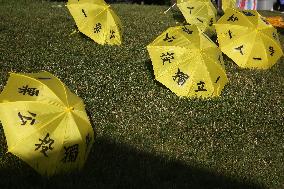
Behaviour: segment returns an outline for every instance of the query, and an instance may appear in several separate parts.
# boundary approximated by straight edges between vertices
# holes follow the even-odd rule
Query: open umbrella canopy
[[[195,26],[178,26],[176,27],[170,27],[150,44],[147,47],[149,53],[152,61],[155,77],[159,81],[179,96],[192,97],[210,97],[219,96],[224,86],[228,81],[223,62],[222,53],[216,45],[203,33]]]
[[[217,10],[216,9],[210,0],[177,0],[177,5],[180,10],[185,18],[187,23],[196,25],[198,26],[200,30],[204,31],[208,30],[210,31],[214,30],[213,24],[217,21],[216,20]]]
[[[120,45],[122,42],[122,27],[120,19],[110,7],[111,6],[107,4],[102,0],[68,0],[67,6],[70,12],[73,17],[78,28],[81,32],[100,44]]]
[[[47,176],[81,169],[87,157],[94,140],[94,133],[85,110],[83,102],[79,97],[69,91],[69,90],[61,81],[51,74],[47,72],[29,74],[20,74],[12,73],[0,97],[0,117],[4,130],[8,146],[8,151],[17,156],[28,164],[41,174]]]
[[[218,38],[219,45],[222,51],[229,57],[238,65],[243,68],[248,68],[267,69],[274,65],[277,61],[283,54],[277,31],[274,27],[267,22],[257,11],[251,10],[241,11],[233,9],[227,9],[225,13],[218,21],[215,25]]]

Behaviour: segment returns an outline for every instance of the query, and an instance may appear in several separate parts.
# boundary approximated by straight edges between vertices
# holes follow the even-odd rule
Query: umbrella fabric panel
[[[249,42],[251,41],[255,41],[256,35],[256,34],[254,31],[253,33],[249,33],[235,40],[229,44],[225,45],[224,44],[221,48],[222,52],[229,56],[233,61],[238,62],[238,64],[240,67],[244,67],[249,57],[253,47],[253,43]]]
[[[82,155],[81,159],[84,160],[82,159],[86,160],[91,149],[92,144],[93,146],[94,140],[94,133],[93,129],[89,120],[87,121],[81,117],[77,114],[75,113],[71,113],[71,115],[75,124],[77,125],[77,128],[80,134],[82,141],[82,150],[81,148]]]
[[[62,134],[62,146],[58,155],[56,166],[56,170],[55,173],[61,173],[68,172],[71,170],[80,170],[83,166],[86,159],[86,147],[85,136],[88,136],[85,132],[81,134],[79,127],[80,127],[82,132],[87,130],[88,129],[83,130],[84,127],[90,126],[90,125],[83,122],[79,124],[83,124],[82,125],[78,125],[75,120],[74,117],[71,112],[65,115],[65,117],[64,130]],[[83,125],[85,124],[86,126]]]
[[[10,151],[28,164],[38,172],[43,175],[49,176],[54,174],[56,165],[59,160],[58,160],[60,152],[62,148],[62,136],[64,133],[65,127],[64,114],[51,122],[45,127],[35,132],[30,136],[25,138],[14,147]]]
[[[64,106],[66,106],[68,101],[66,95],[65,91],[67,90],[67,87],[56,77],[48,72],[47,72],[43,71],[45,72],[33,73],[24,73],[18,74],[22,76],[27,76],[27,77],[32,78],[38,81],[43,85],[48,87],[63,103],[64,101]],[[49,94],[46,95],[49,96]],[[14,74],[16,74],[15,72]],[[27,79],[29,78],[25,78]]]
[[[244,14],[236,10],[232,9],[227,9],[224,16],[223,16],[218,20],[217,24],[228,24],[232,26],[237,25],[241,25],[241,26],[250,28],[254,27],[254,24],[248,19],[247,18]]]
[[[24,101],[20,102],[0,103],[0,115],[6,138],[8,145],[8,151],[19,143],[18,142],[28,137],[42,128],[47,126],[45,125],[58,117],[61,117],[63,109],[60,107],[48,104],[44,104],[39,102],[26,102]]]
[[[162,46],[168,46],[174,48],[177,46],[179,47],[183,47],[189,49],[195,49],[200,47],[200,45],[199,32],[197,28],[193,28],[186,25],[184,26],[170,27],[164,32],[160,35],[150,44],[147,46],[157,46],[155,47]]]
[[[122,24],[119,18],[114,12],[112,9],[108,9],[107,16],[108,30],[108,34],[106,38],[106,43],[111,44],[115,44],[120,45],[122,41]]]
[[[79,3],[75,4],[71,4],[67,3],[67,6],[70,12],[73,17],[78,28],[81,32],[85,34],[84,32],[88,33],[88,31],[89,25],[87,24],[90,19],[92,20],[95,16],[99,14],[107,8],[107,6],[103,6],[99,5],[94,6],[94,4],[87,3],[83,4]]]
[[[178,63],[176,66],[171,69],[166,70],[163,75],[160,76],[156,78],[159,81],[169,88],[172,91],[180,96],[187,96],[187,95],[191,89],[193,83],[193,79],[192,74],[194,73],[192,68],[187,64],[182,64],[178,65]]]
[[[158,46],[160,47],[148,47],[149,53],[150,51],[150,56],[153,62],[153,65],[154,73],[156,77],[160,77],[160,75],[164,75],[166,70],[171,69],[177,65],[181,63],[181,61],[185,60],[190,54],[188,50],[184,48],[178,47],[173,48],[171,47],[164,47]]]
[[[215,27],[216,29],[219,46],[222,48],[222,47],[231,43],[235,41],[234,40],[238,39],[238,38],[247,34],[252,30],[247,27],[240,26],[236,25],[222,24],[216,24]]]
[[[228,79],[225,70],[222,56],[215,57],[215,59],[213,59],[210,55],[209,57],[210,52],[206,52],[203,57],[204,64],[206,65],[207,70],[209,74],[209,81],[212,87],[212,96],[219,96],[221,93],[221,91],[228,82]]]
[[[20,74],[16,74],[12,73],[3,91],[0,96],[0,101],[7,101],[11,102],[18,101],[32,101],[39,100],[46,103],[53,104],[58,106],[65,107],[67,103],[66,101],[66,97],[62,89],[65,88],[61,85],[58,85],[57,81],[50,79],[49,82],[42,77],[38,77],[38,79],[34,79],[38,76],[33,77]],[[55,94],[56,91],[60,91],[59,93]],[[50,83],[45,85],[44,83]]]
[[[282,55],[282,50],[277,43],[275,43],[272,39],[261,33],[257,33],[257,40],[255,40],[252,53],[251,54],[247,63],[246,67],[253,67],[258,68],[267,69],[274,65],[277,61]]]

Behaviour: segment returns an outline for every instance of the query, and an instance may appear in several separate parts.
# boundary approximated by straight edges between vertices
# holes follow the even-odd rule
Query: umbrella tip
[[[74,110],[74,107],[69,107],[65,109],[66,112],[70,112]]]

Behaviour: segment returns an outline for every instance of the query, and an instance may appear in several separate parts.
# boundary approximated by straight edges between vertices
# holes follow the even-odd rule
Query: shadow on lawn
[[[175,21],[181,23],[186,23],[186,21],[184,17],[180,11],[176,10],[172,10],[172,14]]]
[[[247,180],[241,181],[225,176],[216,174],[207,170],[189,166],[180,161],[174,160],[153,155],[149,153],[138,151],[123,144],[117,144],[105,138],[97,138],[92,151],[86,164],[83,170],[79,173],[55,177],[48,179],[41,177],[30,168],[23,163],[19,163],[21,168],[14,169],[10,168],[2,169],[0,173],[1,179],[0,187],[3,188],[86,188],[151,188],[192,188],[196,189],[207,188],[216,188],[220,189],[227,188],[251,188],[260,188],[262,187]],[[10,159],[13,159],[12,154]]]

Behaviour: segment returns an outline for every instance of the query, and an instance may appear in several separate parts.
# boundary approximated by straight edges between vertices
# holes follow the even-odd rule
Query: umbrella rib
[[[68,108],[69,106],[69,101],[68,100],[66,88],[62,81],[61,81],[58,79],[59,82],[63,88],[65,94],[65,98],[67,105]]]
[[[218,64],[218,66],[223,73],[225,76],[226,74],[225,69],[223,69],[223,67],[219,64],[216,63],[216,60],[212,59],[212,57],[206,55],[206,57],[216,64],[217,66]]]
[[[267,62],[267,66],[268,64],[270,68],[268,57],[267,51],[265,50],[264,53],[265,53],[265,57]],[[265,35],[262,33],[259,34],[262,36],[261,38],[263,46],[264,46],[263,38],[265,38]],[[263,48],[265,49],[265,47]]]
[[[210,78],[212,78],[210,74],[210,71],[209,71],[207,66],[205,62],[206,62],[204,59],[203,55],[201,53],[201,59],[205,68],[206,72],[207,70],[208,76]],[[214,85],[212,81],[212,80],[209,79],[210,84],[211,84],[212,87]]]
[[[195,13],[195,14],[193,15],[197,17],[199,12],[201,12],[203,8],[207,8],[207,4],[206,5],[202,5],[202,7],[198,10],[199,11]],[[205,17],[201,16],[199,16],[203,18]],[[208,12],[207,15],[209,15]],[[209,9],[207,9],[207,10],[208,10]]]
[[[193,49],[197,49],[199,48],[195,46],[193,42],[192,44],[192,41],[189,39],[187,37],[184,33],[179,31],[179,32],[189,43],[190,44],[194,46],[195,48]],[[185,48],[188,49],[192,50],[192,48]],[[200,45],[200,39],[199,41],[199,47]],[[200,37],[199,35],[198,37]]]
[[[248,60],[249,60],[251,53],[252,55],[252,50],[254,46],[256,40],[257,32],[254,36],[254,38],[251,48],[248,52],[250,52],[245,60],[246,60],[243,65],[244,66],[246,66],[248,64]]]
[[[224,68],[219,64],[215,62],[217,62],[217,61],[213,59],[209,56],[204,55],[206,56],[205,57],[213,62],[214,65],[215,63],[215,67],[216,65],[219,69],[219,71],[221,71],[227,78],[227,75]],[[212,80],[212,85],[214,85],[213,81],[215,80]],[[210,76],[210,71],[209,74]],[[228,78],[227,79],[228,81]]]
[[[64,136],[63,136],[60,144],[61,144],[62,147],[64,144],[65,135],[66,131],[65,133],[67,125],[66,123],[64,131]],[[56,161],[57,163],[60,156],[60,153],[58,153],[56,159]],[[58,166],[55,166],[53,171],[55,172],[53,173],[56,173],[57,167]],[[57,165],[57,164],[56,163],[56,165]]]
[[[111,7],[110,6],[109,4],[107,7],[106,7],[100,12],[94,16],[94,18],[98,17],[98,16]]]
[[[73,116],[73,113],[71,113],[71,116],[74,122],[77,124],[76,121],[75,117],[77,117],[83,121],[83,123],[84,121],[86,125],[91,125],[89,121],[88,123],[86,120],[75,114]],[[81,131],[80,133],[80,131],[79,127],[76,127],[76,128],[78,131],[83,141],[84,136],[83,138]]]

